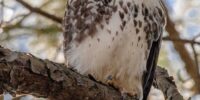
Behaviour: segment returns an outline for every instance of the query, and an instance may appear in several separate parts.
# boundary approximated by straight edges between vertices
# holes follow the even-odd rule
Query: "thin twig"
[[[15,0],[18,2],[28,9],[32,12],[39,14],[49,19],[51,19],[51,20],[60,24],[62,23],[62,18],[55,16],[44,11],[38,8],[34,7],[33,7],[26,2],[22,0]]]
[[[6,25],[10,23],[19,18],[22,18],[15,24],[19,24],[20,23],[32,13],[30,12],[26,14],[21,14],[17,16],[13,17],[13,18],[6,22],[3,23],[6,24]]]
[[[195,49],[195,45],[193,44],[191,44],[192,50],[193,50],[194,58],[197,69],[199,69],[198,59],[198,55]]]
[[[195,41],[195,40],[184,39],[176,38],[167,37],[163,37],[163,40],[168,41],[178,42],[183,43],[187,43],[200,45],[200,42]]]
[[[194,40],[195,40],[200,37],[200,33],[196,35],[193,39]]]

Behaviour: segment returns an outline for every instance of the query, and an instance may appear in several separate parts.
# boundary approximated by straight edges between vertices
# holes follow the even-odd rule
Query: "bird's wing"
[[[159,11],[159,15],[161,12],[163,15],[161,17],[162,20],[159,23],[160,27],[158,31],[157,29],[157,34],[160,34],[158,39],[153,41],[151,47],[149,55],[147,62],[146,68],[146,72],[144,72],[143,77],[143,100],[147,100],[148,95],[150,91],[151,87],[153,83],[155,72],[156,66],[157,68],[157,63],[160,49],[162,38],[163,30],[166,24],[166,17],[165,17],[167,12],[166,9],[166,8],[162,0],[160,0],[160,4],[162,8],[162,13],[161,10]]]
[[[143,80],[143,93],[144,91],[143,96],[143,100],[146,100],[150,91],[153,81],[154,77],[155,71],[157,64],[159,54],[161,41],[162,37],[161,36],[162,36],[161,34],[159,38],[158,40],[153,42],[152,45],[151,49],[150,50],[149,56],[147,62],[146,72],[144,73]]]

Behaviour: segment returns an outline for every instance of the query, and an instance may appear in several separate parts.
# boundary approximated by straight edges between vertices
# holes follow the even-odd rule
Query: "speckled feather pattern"
[[[163,10],[159,0],[68,0],[67,7],[67,11],[65,15],[64,24],[64,43],[66,62],[75,69],[82,74],[88,75],[89,74],[98,80],[104,83],[108,84],[112,84],[123,92],[128,93],[139,96],[139,99],[142,100],[143,89],[142,88],[142,79],[143,73],[146,69],[147,59],[149,58],[149,54],[151,47],[153,41],[157,41],[162,33],[165,21]]]

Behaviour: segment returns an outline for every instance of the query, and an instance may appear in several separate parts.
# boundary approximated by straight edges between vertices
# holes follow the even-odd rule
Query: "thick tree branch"
[[[38,8],[34,7],[33,7],[24,1],[22,0],[15,0],[18,2],[28,9],[32,12],[39,14],[43,16],[56,22],[60,24],[62,23],[62,18],[60,18],[54,15],[48,13]]]
[[[7,49],[0,47],[0,94],[6,91],[14,95],[17,94],[31,94],[37,97],[43,97],[48,98],[54,100],[107,100],[120,100],[124,98],[126,100],[135,100],[129,96],[121,96],[121,93],[115,89],[111,87],[95,81],[90,79],[75,72],[69,69],[65,68],[65,65],[55,63],[48,60],[42,60],[33,56],[30,54],[17,52],[13,52]],[[164,69],[160,69],[158,68],[156,72],[156,76],[155,82],[156,86],[164,92],[166,98],[173,96],[174,98],[178,97],[181,99],[169,99],[172,100],[183,100],[178,92],[174,83],[172,79],[170,79],[167,73]]]
[[[31,94],[38,97],[43,97],[48,98],[54,100],[109,100],[118,100],[122,99],[120,92],[109,86],[104,85],[100,83],[94,81],[73,71],[69,69],[64,69],[65,66],[61,64],[54,63],[50,61],[46,60],[42,60],[35,57],[30,54],[25,53],[13,52],[7,49],[5,49],[1,47],[0,50],[0,94],[1,94],[6,91],[14,95],[15,94]],[[126,96],[122,98],[124,98],[127,100],[134,100],[134,99],[128,96]]]
[[[64,65],[51,62],[52,61],[38,59],[30,54],[25,53],[13,52],[7,49],[0,47],[0,94],[6,91],[12,94],[31,94],[38,97],[43,97],[51,99],[68,100],[72,99],[81,100],[89,99],[90,100],[119,100],[123,98],[129,100],[134,99],[128,96],[124,97],[121,96],[120,92],[111,87],[102,84],[92,80],[87,77],[81,75],[69,69],[66,69]],[[177,90],[175,85],[168,75],[166,71],[163,69],[158,68],[156,76],[156,83],[159,89],[161,89],[166,94],[165,97],[168,98],[171,96],[175,98],[178,96],[181,99],[169,99],[172,100],[183,100]],[[171,91],[173,94],[170,95]],[[172,92],[172,90],[175,91],[176,92]]]

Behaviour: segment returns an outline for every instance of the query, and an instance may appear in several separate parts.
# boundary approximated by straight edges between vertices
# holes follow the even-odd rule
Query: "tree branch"
[[[165,99],[166,100],[184,100],[183,97],[184,96],[181,96],[177,89],[175,82],[173,81],[173,77],[169,76],[167,70],[163,69],[165,68],[157,67],[155,76],[154,86],[159,89],[164,93]]]
[[[183,39],[171,37],[163,37],[162,39],[165,41],[169,41],[178,42],[184,44],[188,43],[191,44],[195,44],[200,45],[200,42],[198,42],[194,40]]]
[[[134,100],[133,97],[127,96],[121,96],[121,93],[112,87],[105,85],[94,80],[92,80],[85,76],[79,74],[72,70],[68,69],[62,64],[55,63],[48,60],[44,60],[37,58],[30,54],[26,53],[14,52],[4,48],[0,47],[0,94],[6,91],[14,95],[17,94],[31,94],[37,97],[41,97],[48,98],[54,100],[73,100],[71,99],[80,100],[119,100],[123,99],[128,100]],[[163,90],[166,97],[168,97],[171,92],[178,95],[171,94],[170,96],[175,96],[180,95],[177,90],[175,85],[169,77],[167,73],[164,69],[157,69],[156,73],[156,79],[155,83],[156,83],[159,89]],[[181,99],[171,99],[174,100],[184,100],[180,98]],[[162,80],[166,80],[166,84],[164,81]],[[170,92],[165,93],[169,90]]]
[[[186,70],[192,78],[194,80],[195,84],[195,90],[196,88],[195,92],[200,93],[200,75],[198,71],[197,67],[194,61],[190,55],[189,51],[188,53],[186,46],[185,48],[185,44],[179,42],[173,41],[171,42],[173,43],[175,48],[183,61],[184,61]],[[168,15],[167,20],[167,24],[166,29],[168,33],[170,38],[175,38],[179,40],[181,40],[180,35],[179,37],[179,32],[175,29],[175,25],[170,19]]]
[[[121,93],[115,89],[109,86],[104,85],[98,82],[96,82],[71,70],[69,69],[65,69],[65,66],[61,64],[54,63],[48,60],[42,60],[35,57],[30,54],[25,53],[13,52],[7,49],[5,49],[1,47],[0,50],[0,94],[1,94],[6,91],[14,95],[17,94],[31,94],[37,97],[41,97],[48,98],[54,100],[72,100],[72,98],[75,100],[118,100],[122,99]],[[129,96],[128,96],[123,97],[127,100],[132,100],[133,98]]]
[[[38,8],[34,7],[33,7],[24,1],[22,0],[15,0],[18,2],[28,9],[32,12],[39,14],[49,19],[51,19],[51,20],[56,22],[60,24],[62,23],[62,18],[60,18],[51,14],[48,13]]]

